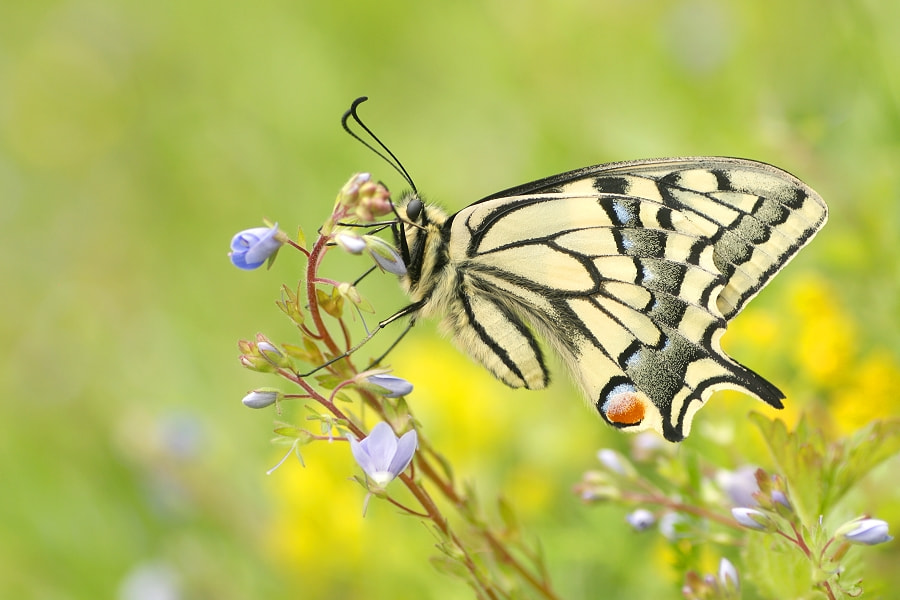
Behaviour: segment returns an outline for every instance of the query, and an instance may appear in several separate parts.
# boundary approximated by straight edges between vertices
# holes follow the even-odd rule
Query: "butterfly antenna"
[[[357,113],[357,109],[359,105],[368,100],[368,97],[362,96],[353,101],[350,107],[344,114],[341,121],[344,130],[350,135],[385,161],[403,177],[415,193],[419,193],[411,177],[400,161],[391,151],[363,122]],[[348,122],[351,118],[356,122],[377,145],[381,150],[377,148],[365,140],[350,129]]]

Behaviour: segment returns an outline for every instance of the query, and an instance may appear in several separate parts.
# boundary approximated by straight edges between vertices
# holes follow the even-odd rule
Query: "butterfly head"
[[[423,213],[424,203],[418,195],[413,193],[413,194],[405,199],[406,201],[405,211],[407,220],[411,223],[415,224],[419,224],[420,217],[423,217]]]
[[[400,250],[407,267],[407,273],[402,280],[412,298],[416,300],[430,293],[430,289],[421,289],[423,283],[435,281],[433,276],[446,265],[446,245],[443,238],[443,226],[447,219],[446,215],[440,208],[427,204],[414,190],[404,194],[396,205],[399,222],[394,231],[396,245]]]

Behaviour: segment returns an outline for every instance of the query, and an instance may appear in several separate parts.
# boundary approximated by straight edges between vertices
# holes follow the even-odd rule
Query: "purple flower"
[[[411,430],[399,438],[394,433],[390,425],[385,422],[380,422],[375,426],[367,437],[361,441],[349,438],[351,450],[355,460],[367,475],[378,487],[383,487],[405,470],[410,463],[417,446],[417,434],[415,430]]]
[[[626,515],[626,520],[632,528],[639,532],[644,531],[651,527],[656,521],[655,517],[651,511],[642,508],[634,511]]]
[[[276,223],[271,229],[263,227],[253,228],[242,231],[235,235],[231,242],[231,251],[229,255],[232,263],[240,269],[251,270],[258,268],[282,246],[283,240],[278,239],[278,226]]]
[[[894,538],[888,534],[888,524],[884,521],[879,519],[865,518],[857,518],[841,526],[836,532],[835,537],[839,538],[843,538],[852,543],[866,545],[875,545],[891,541]]]

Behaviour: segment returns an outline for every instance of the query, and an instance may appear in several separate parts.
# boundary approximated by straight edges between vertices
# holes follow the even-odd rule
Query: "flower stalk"
[[[431,523],[443,538],[443,556],[460,564],[479,597],[500,600],[513,594],[508,573],[495,572],[493,565],[502,564],[515,575],[519,585],[531,589],[527,595],[552,600],[558,598],[536,553],[523,546],[512,548],[500,533],[475,516],[481,512],[446,471],[438,466],[442,456],[416,426],[397,439],[388,423],[418,423],[401,397],[413,392],[412,384],[381,369],[361,371],[354,366],[351,354],[372,336],[354,344],[343,315],[346,306],[364,307],[368,304],[353,285],[320,276],[319,271],[325,256],[333,248],[369,256],[382,270],[399,276],[406,271],[398,253],[378,237],[357,235],[344,225],[358,219],[364,221],[390,213],[389,196],[382,186],[372,183],[365,173],[351,179],[338,196],[333,211],[308,250],[303,241],[278,239],[279,246],[286,244],[301,251],[306,260],[305,281],[297,293],[283,287],[279,308],[295,323],[302,338],[301,343],[277,345],[264,336],[239,344],[243,366],[275,375],[299,387],[302,393],[288,395],[274,388],[258,388],[244,397],[244,404],[255,409],[299,398],[318,407],[318,418],[327,429],[338,427],[338,435],[319,435],[295,426],[280,427],[275,430],[291,447],[288,455],[303,445],[325,439],[347,439],[367,478],[357,478],[367,489],[366,504],[370,497],[383,499],[407,513]],[[474,548],[443,513],[431,493],[439,495],[463,518],[467,528],[486,543]],[[396,479],[409,491],[417,506],[406,506],[391,495],[391,481]],[[364,410],[347,410],[341,405],[349,389],[355,392]],[[310,373],[302,373],[293,366],[295,360],[318,362]],[[372,430],[357,415],[366,412],[380,421]],[[254,232],[259,238],[276,235],[267,230]],[[336,325],[342,339],[337,340],[328,325]],[[275,246],[272,241],[263,251]]]

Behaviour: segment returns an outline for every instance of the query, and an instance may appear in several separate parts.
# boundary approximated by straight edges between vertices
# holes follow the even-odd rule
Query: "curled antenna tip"
[[[350,107],[344,114],[341,120],[342,128],[352,137],[361,143],[381,158],[395,170],[404,178],[414,191],[416,191],[416,187],[408,173],[402,164],[386,145],[366,126],[357,113],[357,107],[364,102],[368,100],[368,96],[360,96],[352,102]],[[363,139],[350,128],[349,121],[352,118],[359,127],[377,144],[378,148]]]

